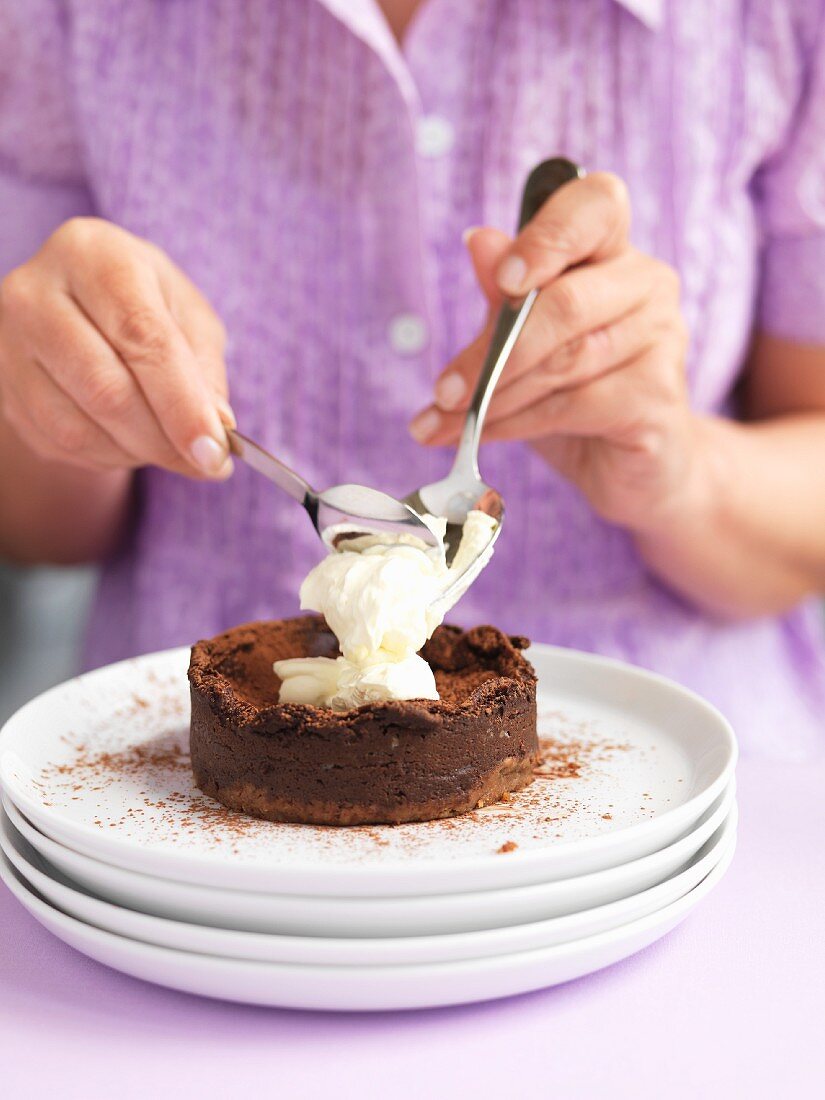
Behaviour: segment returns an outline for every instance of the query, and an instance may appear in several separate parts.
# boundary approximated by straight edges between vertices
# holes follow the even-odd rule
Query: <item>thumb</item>
[[[488,303],[493,308],[501,303],[503,297],[497,285],[496,274],[498,268],[512,243],[512,239],[503,231],[488,227],[473,227],[464,233],[464,242],[469,254],[476,277]]]

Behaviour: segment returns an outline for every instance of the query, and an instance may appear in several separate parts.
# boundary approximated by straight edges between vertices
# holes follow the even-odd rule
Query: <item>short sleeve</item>
[[[818,13],[809,23],[809,34],[798,29],[796,48],[798,63],[798,99],[783,146],[762,166],[755,180],[762,239],[761,282],[757,325],[770,334],[802,343],[825,344],[825,3],[813,2],[807,13]]]
[[[82,181],[83,165],[74,114],[69,59],[69,32],[68,15],[61,0],[0,0],[0,168],[23,179],[47,182],[76,184]]]

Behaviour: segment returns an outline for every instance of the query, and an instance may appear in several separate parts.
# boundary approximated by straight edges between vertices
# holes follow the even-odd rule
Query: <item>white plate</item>
[[[613,930],[565,944],[488,958],[413,966],[303,966],[230,959],[179,951],[138,942],[88,925],[55,909],[24,884],[5,857],[0,855],[0,875],[21,903],[48,930],[83,953],[118,970],[170,988],[233,1001],[277,1007],[343,1011],[407,1009],[453,1005],[505,997],[558,984],[601,969],[644,948],[671,930],[700,902],[722,877],[733,855],[733,845],[696,889],[656,912]]]
[[[3,804],[15,827],[48,863],[91,892],[118,905],[154,915],[219,928],[284,935],[334,937],[391,937],[433,935],[495,928],[562,916],[613,902],[650,888],[682,869],[727,817],[734,800],[733,782],[692,832],[668,847],[631,863],[567,880],[474,893],[381,898],[327,898],[272,895],[194,886],[126,871],[78,854],[39,834],[4,795]]]
[[[653,913],[688,893],[704,879],[734,842],[737,816],[735,804],[725,821],[699,851],[683,871],[644,892],[598,908],[525,925],[449,935],[374,939],[337,939],[281,936],[232,931],[164,919],[114,905],[75,888],[48,864],[0,812],[0,847],[25,881],[54,906],[88,924],[133,939],[169,948],[237,959],[308,965],[406,965],[489,957],[565,943],[610,930]]]
[[[729,783],[735,763],[736,743],[726,719],[701,698],[656,675],[605,658],[537,645],[529,653],[539,675],[540,733],[557,741],[580,744],[581,775],[574,778],[539,779],[509,802],[444,821],[388,827],[329,828],[268,823],[228,811],[193,787],[185,751],[188,719],[187,650],[181,649],[129,660],[70,681],[30,702],[6,724],[0,744],[0,778],[14,801],[43,833],[79,852],[131,870],[197,884],[267,892],[356,896],[470,891],[549,881],[615,866],[657,850],[685,833]],[[500,855],[508,841],[518,846]]]

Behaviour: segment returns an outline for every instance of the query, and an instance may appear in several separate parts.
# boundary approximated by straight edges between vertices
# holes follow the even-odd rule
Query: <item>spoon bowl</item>
[[[345,534],[387,532],[394,536],[413,535],[429,546],[440,547],[440,540],[417,512],[407,504],[385,493],[367,486],[352,484],[336,485],[318,493],[299,475],[256,443],[236,430],[228,429],[231,452],[280,487],[303,506],[321,538],[331,549],[335,548],[334,539]]]
[[[463,536],[464,524],[470,511],[483,511],[497,521],[488,543],[490,550],[500,533],[504,515],[504,503],[500,494],[476,476],[472,484],[458,476],[454,468],[446,477],[412,492],[404,498],[403,503],[419,514],[429,514],[446,518],[447,522],[444,538],[446,565],[451,566]]]

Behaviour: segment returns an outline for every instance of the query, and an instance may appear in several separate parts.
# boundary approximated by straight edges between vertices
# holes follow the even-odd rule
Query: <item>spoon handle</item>
[[[230,427],[227,431],[231,452],[265,477],[277,484],[280,488],[306,507],[316,494],[305,480],[253,441]]]
[[[500,309],[492,338],[468,410],[452,470],[469,471],[475,478],[479,478],[478,463],[478,449],[486,416],[493,393],[514,346],[539,293],[535,288],[519,303],[504,303]],[[532,170],[524,186],[518,228],[522,229],[556,190],[564,184],[585,175],[583,169],[566,159],[558,157],[542,162]]]

